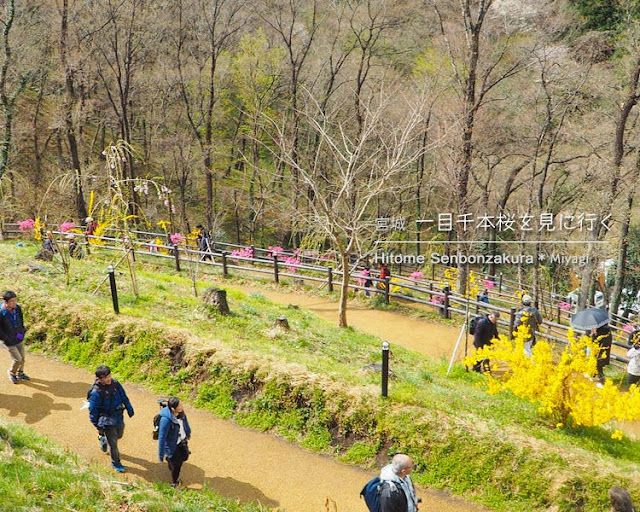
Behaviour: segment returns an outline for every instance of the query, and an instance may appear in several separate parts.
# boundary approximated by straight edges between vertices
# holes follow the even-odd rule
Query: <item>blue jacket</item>
[[[167,405],[159,413],[160,418],[158,434],[158,458],[162,463],[165,455],[168,459],[172,457],[178,444],[180,433],[180,427],[178,421]],[[191,429],[185,413],[182,417],[187,438],[191,437]]]
[[[0,308],[0,340],[5,343],[6,346],[13,346],[17,345],[22,341],[22,337],[19,337],[18,334],[24,335],[25,331],[21,306],[17,305],[15,311],[11,313],[8,309]]]
[[[107,386],[100,384],[97,378],[90,391],[88,398],[89,402],[89,416],[92,423],[96,428],[102,428],[108,426],[120,425],[124,422],[123,415],[125,408],[130,418],[134,413],[133,408],[122,386],[117,380],[113,379],[111,384]]]

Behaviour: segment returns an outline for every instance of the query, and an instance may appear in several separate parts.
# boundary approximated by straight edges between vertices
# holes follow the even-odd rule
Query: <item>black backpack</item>
[[[153,416],[153,422],[152,439],[157,441],[159,434],[160,413],[158,413]],[[157,400],[160,410],[168,405],[168,400],[165,398],[161,398]]]
[[[364,499],[367,506],[370,512],[380,512],[380,494],[382,483],[379,477],[375,477],[368,482],[367,482],[360,492],[360,496]]]
[[[483,321],[484,316],[477,316],[473,318],[472,318],[469,324],[469,334],[475,335],[476,331],[476,330],[481,321]]]

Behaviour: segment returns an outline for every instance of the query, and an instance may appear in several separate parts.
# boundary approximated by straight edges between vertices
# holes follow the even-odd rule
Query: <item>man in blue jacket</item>
[[[129,417],[134,416],[134,410],[121,384],[111,377],[110,367],[102,365],[97,368],[95,373],[96,379],[88,394],[89,406],[89,415],[91,422],[98,430],[101,449],[106,452],[107,443],[110,449],[112,467],[118,472],[125,472],[126,468],[121,463],[118,447],[118,441],[124,435],[124,422],[123,413],[126,408]]]
[[[171,397],[168,401],[166,406],[160,411],[159,416],[160,417],[158,435],[158,454],[159,460],[161,463],[166,455],[172,479],[171,484],[174,488],[179,485],[179,476],[182,465],[188,459],[189,451],[187,442],[191,436],[191,429],[186,416],[184,412],[182,403],[178,397]]]
[[[24,341],[25,329],[23,319],[22,309],[17,303],[17,297],[14,291],[6,291],[2,297],[3,301],[0,311],[0,339],[8,350],[12,360],[12,365],[8,372],[9,378],[14,384],[18,384],[22,380],[27,381],[31,379],[24,373],[25,355]]]

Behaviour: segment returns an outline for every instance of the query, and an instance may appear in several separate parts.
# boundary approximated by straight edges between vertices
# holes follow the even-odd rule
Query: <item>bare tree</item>
[[[310,230],[324,235],[340,255],[343,273],[339,306],[339,326],[347,327],[347,297],[352,254],[362,256],[375,237],[375,199],[379,194],[398,192],[410,184],[410,180],[403,180],[423,151],[421,127],[425,98],[402,99],[399,91],[384,91],[373,101],[363,104],[361,120],[354,113],[341,117],[345,112],[335,111],[323,116],[320,104],[310,99],[314,106],[313,111],[302,113],[309,129],[319,134],[321,140],[319,151],[325,155],[324,164],[329,166],[329,170],[322,170],[323,180],[317,179],[321,171],[318,167],[322,159],[309,160],[305,166],[295,161],[285,127],[272,122],[277,129],[277,143],[287,165],[295,165],[303,183],[313,191],[310,213],[301,219]]]

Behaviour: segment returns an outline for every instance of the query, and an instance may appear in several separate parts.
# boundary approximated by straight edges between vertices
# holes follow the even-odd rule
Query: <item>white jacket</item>
[[[640,350],[632,347],[627,352],[627,356],[629,360],[627,371],[630,374],[636,376],[640,376]]]

